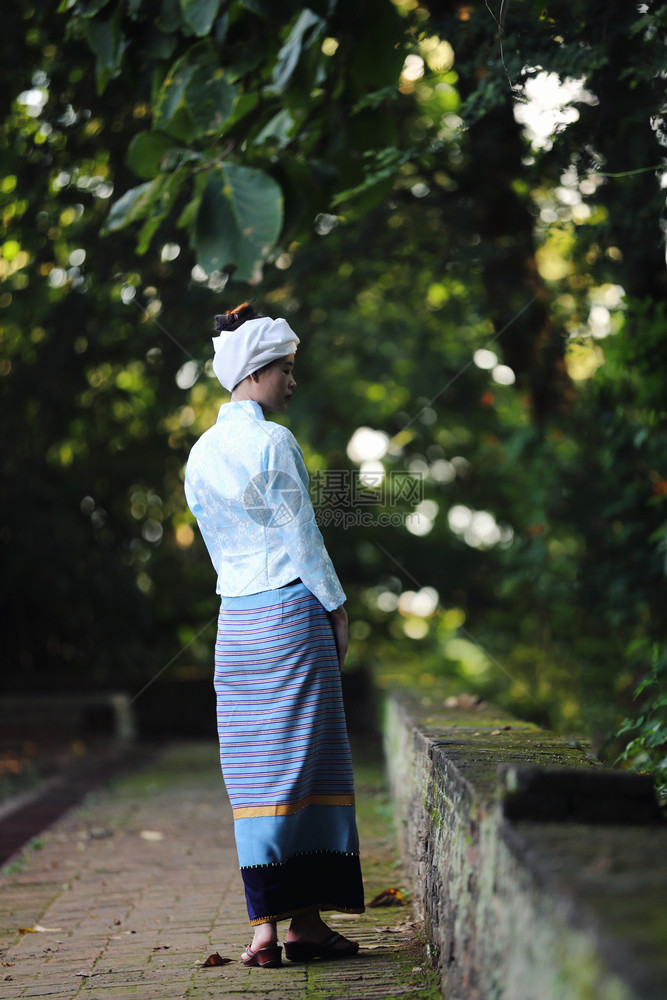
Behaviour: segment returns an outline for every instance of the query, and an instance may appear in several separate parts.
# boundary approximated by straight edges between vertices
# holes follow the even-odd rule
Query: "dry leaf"
[[[221,966],[229,963],[234,960],[227,958],[222,958],[217,952],[208,956],[208,957],[202,965],[202,967],[210,967]]]
[[[161,831],[146,830],[142,830],[139,835],[142,838],[150,842],[156,842],[160,841],[164,839],[164,835]]]
[[[405,905],[405,899],[400,889],[394,888],[389,889],[385,889],[367,904],[369,908],[383,906],[401,906]]]

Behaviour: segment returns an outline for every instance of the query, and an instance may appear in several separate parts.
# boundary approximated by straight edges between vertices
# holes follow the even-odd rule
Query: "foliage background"
[[[565,734],[584,733],[606,759],[653,770],[665,782],[666,365],[664,143],[665,5],[604,2],[483,4],[408,0],[297,5],[259,0],[67,0],[59,7],[23,1],[3,7],[0,147],[3,213],[0,387],[4,433],[0,542],[5,686],[27,690],[96,687],[139,690],[169,663],[172,678],[208,672],[216,604],[211,566],[184,503],[181,480],[188,450],[226,397],[209,371],[211,315],[247,297],[288,318],[303,337],[289,419],[312,472],[359,469],[346,447],[360,426],[378,431],[385,471],[409,471],[426,489],[417,527],[337,526],[332,508],[322,529],[349,597],[352,641],[349,670],[372,669],[379,683],[435,684],[442,675]],[[550,137],[531,138],[527,98],[548,73],[577,85]],[[374,515],[411,507],[367,504]]]

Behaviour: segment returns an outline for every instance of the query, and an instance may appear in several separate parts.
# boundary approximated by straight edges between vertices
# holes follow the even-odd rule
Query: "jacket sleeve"
[[[346,599],[316,521],[308,490],[308,476],[302,452],[292,433],[282,425],[274,425],[275,429],[266,456],[266,501],[272,515],[267,530],[279,532],[281,541],[298,575],[306,586],[328,611],[338,608]]]

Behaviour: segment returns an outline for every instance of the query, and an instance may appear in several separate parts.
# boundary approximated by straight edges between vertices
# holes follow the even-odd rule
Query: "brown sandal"
[[[359,944],[343,937],[336,931],[320,943],[297,942],[285,942],[285,955],[288,960],[294,962],[306,962],[316,958],[327,960],[350,957],[356,955],[359,950]],[[345,946],[340,946],[340,942],[345,942]]]
[[[282,950],[281,946],[275,945],[269,945],[255,951],[252,950],[250,946],[246,946],[245,953],[241,960],[244,966],[249,967],[276,968],[281,966],[281,954]]]

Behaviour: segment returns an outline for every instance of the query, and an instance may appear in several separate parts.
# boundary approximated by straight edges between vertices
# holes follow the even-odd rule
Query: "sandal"
[[[320,943],[313,943],[293,941],[285,943],[285,957],[291,962],[306,962],[316,958],[327,960],[349,957],[357,954],[359,950],[359,944],[344,937],[337,932],[333,932],[330,936]],[[345,946],[341,947],[339,942],[344,942]]]
[[[250,946],[246,946],[245,953],[241,960],[245,967],[251,967],[274,968],[281,966],[281,954],[282,950],[281,946],[274,944],[253,951]]]

